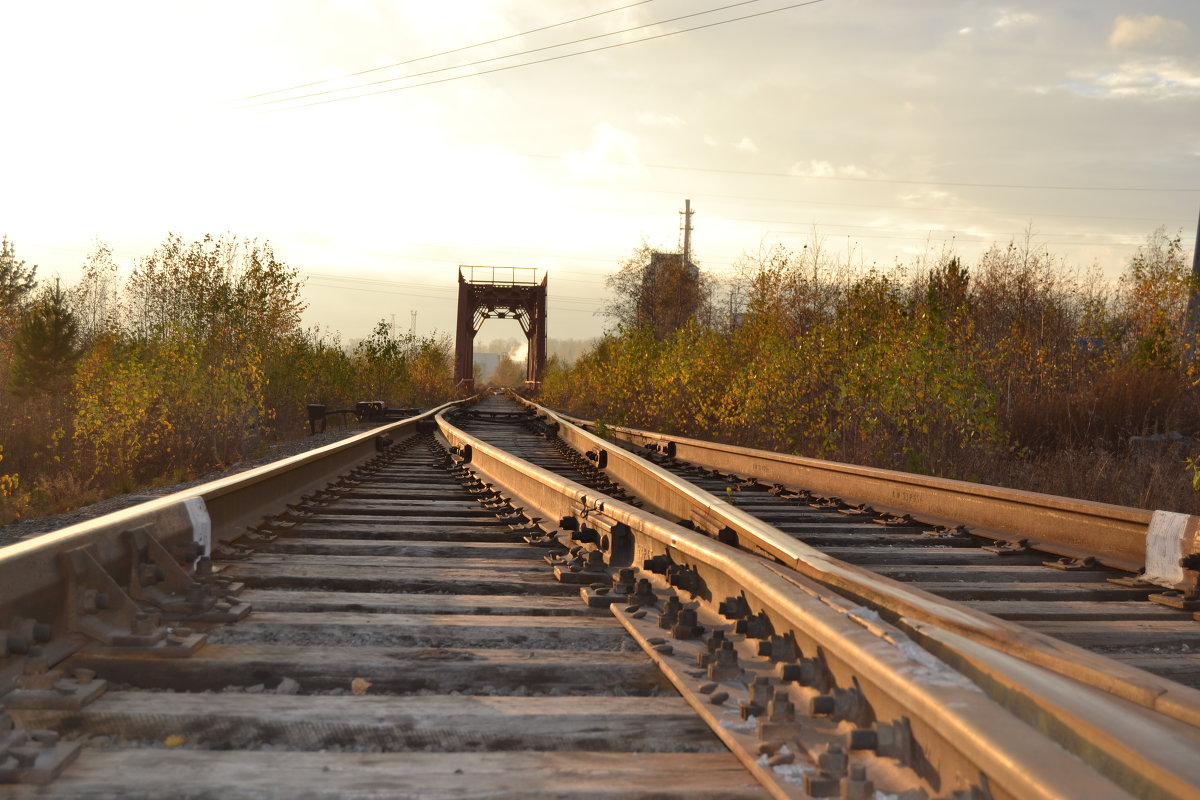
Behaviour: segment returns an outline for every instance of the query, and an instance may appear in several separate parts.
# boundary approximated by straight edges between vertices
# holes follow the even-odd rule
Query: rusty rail
[[[1131,747],[1124,735],[1113,737],[1111,720],[1080,712],[1079,705],[1066,701],[1069,686],[1087,685],[1114,697],[1093,707],[1130,702],[1167,718],[1149,724],[1165,747],[1172,739],[1171,724],[1185,723],[1191,741],[1184,750],[1194,748],[1200,722],[1200,691],[1087,651],[1011,622],[971,609],[831,557],[660,468],[595,435],[571,419],[524,399],[520,401],[558,425],[557,435],[581,453],[591,452],[609,475],[661,515],[691,522],[696,529],[775,559],[800,574],[868,606],[930,648],[957,669],[976,677],[994,696],[1036,727],[1080,731],[1073,747],[1079,755],[1103,750],[1103,760],[1149,774],[1190,772],[1177,752],[1159,764],[1159,755],[1173,749]],[[676,457],[691,460],[697,453],[707,458],[695,463],[795,486],[828,462],[730,447],[734,454],[727,462],[719,458],[727,446],[625,429],[606,429],[636,444],[655,443],[665,452],[672,442]],[[1043,522],[1053,509],[1082,536],[1087,520],[1114,508],[1117,521],[1141,518],[1148,524],[1150,512],[950,481],[937,481],[972,497],[970,508],[980,508],[988,495],[1003,496],[1008,513],[1023,499],[1042,511]],[[830,463],[824,491],[866,500],[833,483],[834,475],[862,471],[879,495],[892,475],[903,479],[902,486],[920,485],[921,477]],[[1057,687],[1066,694],[1050,700],[1033,687],[1046,685],[1051,679],[1016,681],[997,678],[1005,668],[1020,663],[1070,680]],[[785,465],[800,460],[804,469],[794,474],[769,464]],[[904,508],[904,512],[928,516],[922,509]],[[1131,540],[1136,535],[1132,528],[1124,535]]]
[[[539,516],[573,532],[579,553],[598,556],[607,571],[643,567],[642,575],[661,571],[710,626],[736,619],[747,670],[767,683],[721,680],[751,712],[749,725],[728,725],[728,708],[688,677],[706,656],[673,630],[678,653],[646,636],[647,622],[618,602],[612,611],[653,656],[765,787],[777,798],[864,789],[871,781],[852,771],[830,784],[825,772],[790,770],[774,736],[821,742],[820,758],[845,767],[848,749],[869,760],[877,776],[908,775],[932,797],[1046,798],[1093,797],[1194,797],[1200,781],[1193,742],[1151,713],[961,635],[964,628],[899,613],[883,619],[792,567],[767,561],[558,477],[460,431],[442,417],[447,405],[423,415],[376,429],[340,443],[0,550],[0,625],[18,625],[41,644],[43,668],[98,640],[117,656],[131,645],[164,657],[185,657],[203,644],[204,635],[164,623],[139,604],[148,592],[225,622],[246,612],[219,599],[218,578],[200,569],[210,548],[243,535],[265,516],[279,513],[338,474],[370,460],[389,437],[399,438],[436,426],[470,469],[511,493],[527,518]],[[607,466],[642,482],[631,487],[667,514],[676,502],[689,504],[682,518],[728,527],[720,501],[679,493],[650,472],[636,472],[634,457],[607,448]],[[562,435],[604,450],[604,441],[564,424]],[[0,673],[0,695],[13,685],[22,659],[9,659],[8,672]],[[62,679],[55,690],[89,691],[83,680]],[[768,686],[775,695],[759,709],[754,688]],[[753,548],[777,557],[778,543],[765,539]],[[942,662],[917,646],[919,641],[945,657]],[[1137,730],[1136,748],[1120,733]],[[753,714],[764,716],[754,731]],[[750,542],[748,527],[738,541]]]
[[[267,516],[278,513],[338,475],[375,456],[385,443],[432,425],[435,415],[452,403],[405,420],[391,423],[317,449],[64,528],[56,532],[0,549],[0,635],[17,620],[27,629],[37,625],[46,659],[52,664],[79,649],[89,639],[79,630],[82,616],[101,616],[109,634],[135,636],[132,626],[142,625],[141,641],[167,642],[168,629],[140,617],[124,596],[132,587],[105,583],[103,575],[129,575],[138,569],[138,558],[145,556],[147,538],[157,544],[154,553],[166,553],[177,561],[196,562],[209,554],[214,544],[237,537]],[[0,695],[11,688],[20,671],[16,666],[0,670]],[[174,574],[176,588],[181,594],[192,577]],[[80,591],[64,591],[70,575]],[[141,541],[136,547],[130,534],[138,531]]]
[[[967,775],[979,775],[993,797],[1036,798],[1083,796],[1093,791],[1113,792],[1097,774],[1079,770],[1081,763],[1005,710],[1001,705],[923,652],[903,631],[809,579],[632,506],[597,494],[585,487],[522,460],[439,419],[440,431],[475,472],[513,496],[513,503],[560,525],[575,522],[608,535],[593,538],[609,566],[650,563],[658,556],[697,573],[702,590],[696,596],[710,603],[742,593],[750,608],[768,615],[776,632],[794,637],[803,651],[825,661],[840,687],[856,687],[865,698],[877,723],[905,719],[944,784],[943,791]],[[1161,729],[1153,737],[1158,763],[1136,775],[1132,782],[1160,797],[1193,797],[1192,784],[1200,775],[1188,756],[1191,749]],[[1068,702],[1071,697],[1104,705],[1103,694],[1077,685],[1046,691],[1058,702]],[[1152,729],[1154,717],[1139,709],[1127,712]],[[753,770],[757,754],[739,754]],[[622,545],[616,531],[632,538],[627,547]],[[1082,790],[1079,780],[1088,780],[1095,789]]]
[[[765,451],[624,427],[604,425],[603,430],[613,438],[666,453],[704,467],[753,476],[766,483],[782,483],[840,497],[850,503],[866,503],[883,512],[913,515],[934,524],[967,525],[972,533],[1000,540],[1027,539],[1032,547],[1072,558],[1092,556],[1105,565],[1136,572],[1147,565],[1147,538],[1157,512],[1097,502]],[[1173,545],[1176,559],[1200,553],[1200,517],[1190,516]],[[554,415],[588,431],[596,431],[596,422],[563,414]]]

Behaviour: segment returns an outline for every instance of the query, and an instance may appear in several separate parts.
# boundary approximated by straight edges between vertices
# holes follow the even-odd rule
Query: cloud
[[[929,189],[931,190],[919,191],[899,195],[900,199],[907,204],[922,205],[930,203],[944,203],[949,200],[956,200],[957,198],[951,192],[935,189]]]
[[[594,126],[591,147],[583,152],[571,150],[562,157],[573,173],[595,175],[610,174],[614,175],[623,170],[640,168],[641,160],[638,153],[638,140],[636,136],[626,131],[621,130],[608,123],[599,123]]]
[[[660,114],[652,112],[641,112],[636,117],[636,121],[641,124],[650,127],[662,127],[673,128],[685,126],[686,124],[684,120],[678,116],[673,114]]]
[[[819,160],[810,160],[808,164],[798,163],[791,168],[791,174],[801,177],[830,178],[862,178],[875,177],[868,170],[853,164],[837,166],[827,161]]]
[[[719,143],[715,138],[710,135],[705,135],[703,139],[704,143],[711,147],[716,147]]]
[[[1039,17],[1033,13],[1021,11],[1001,10],[991,26],[998,29],[1024,27],[1032,25],[1039,21]]]
[[[1121,15],[1116,18],[1109,40],[1110,46],[1115,49],[1145,50],[1150,49],[1172,48],[1186,43],[1190,37],[1189,28],[1184,22],[1165,18],[1159,15],[1143,15],[1129,16]]]
[[[1114,70],[1091,74],[1075,73],[1065,86],[1068,90],[1084,96],[1107,98],[1134,98],[1141,97],[1157,99],[1190,96],[1200,96],[1200,73],[1169,58],[1154,62],[1134,61],[1123,63]]]
[[[978,26],[965,26],[958,29],[957,34],[961,36],[967,36],[978,33],[986,34],[990,32],[1027,27],[1040,21],[1040,17],[1033,13],[1008,9],[1001,9],[990,23]]]
[[[736,149],[742,152],[751,153],[758,153],[758,148],[750,138],[744,136],[735,146]]]

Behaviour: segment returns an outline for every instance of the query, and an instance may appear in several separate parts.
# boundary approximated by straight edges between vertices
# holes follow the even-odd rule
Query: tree
[[[6,320],[15,319],[19,312],[23,309],[37,284],[35,277],[37,266],[27,267],[25,262],[16,259],[14,244],[5,237],[0,240],[0,326]]]
[[[939,319],[947,318],[963,310],[967,304],[970,278],[967,268],[963,266],[959,257],[953,256],[929,270],[926,291],[926,302],[932,314]]]
[[[1121,279],[1121,287],[1133,358],[1146,366],[1169,368],[1175,367],[1184,348],[1184,318],[1192,279],[1190,267],[1186,262],[1180,237],[1170,238],[1161,226],[1148,236],[1146,242],[1137,249]]]
[[[14,393],[25,395],[65,388],[81,352],[79,345],[79,325],[67,302],[66,294],[56,279],[53,285],[46,287],[23,316],[14,338],[14,361],[10,379]]]
[[[262,348],[297,331],[304,305],[300,295],[300,280],[297,270],[277,260],[269,245],[228,235],[215,240],[211,235],[187,245],[178,234],[170,234],[161,246],[135,267],[127,286],[129,323],[134,334],[142,340],[157,339],[180,329],[208,344],[231,343],[240,336]]]
[[[695,317],[707,317],[711,292],[711,281],[692,263],[684,264],[682,254],[656,252],[644,242],[620,266],[618,272],[608,277],[606,284],[616,296],[602,311],[622,329],[632,329],[645,326],[653,331],[656,339],[660,341]]]
[[[94,251],[88,255],[83,264],[81,281],[69,291],[70,305],[80,326],[82,341],[90,343],[117,330],[120,324],[120,305],[118,268],[112,257],[112,248],[97,240]]]

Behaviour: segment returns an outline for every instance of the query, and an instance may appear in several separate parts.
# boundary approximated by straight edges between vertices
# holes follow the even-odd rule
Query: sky
[[[1118,274],[1139,243],[1160,224],[1192,249],[1200,210],[1200,4],[1194,0],[1062,0],[1003,4],[970,0],[751,0],[555,0],[267,0],[27,2],[0,0],[1,232],[16,244],[17,256],[72,284],[95,240],[106,242],[126,270],[174,231],[192,239],[225,232],[271,242],[278,256],[305,275],[306,322],[357,339],[383,318],[422,334],[453,331],[458,265],[533,267],[549,273],[549,336],[583,339],[603,330],[604,278],[644,240],[661,250],[678,248],[683,200],[692,200],[694,260],[719,277],[759,248],[815,241],[858,268],[887,267],[952,247],[970,264],[990,244],[1031,236],[1070,266]],[[489,321],[479,340],[520,335],[513,322]]]

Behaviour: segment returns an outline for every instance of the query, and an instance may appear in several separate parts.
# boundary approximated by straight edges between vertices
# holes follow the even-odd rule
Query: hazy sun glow
[[[1133,2],[1016,3],[996,11],[972,2],[838,0],[562,60],[349,100],[344,88],[429,72],[351,92],[382,91],[664,33],[778,6],[765,3],[451,71],[432,71],[706,11],[685,0],[655,0],[573,24],[354,77],[346,76],[628,5],[579,0],[544,5],[495,0],[424,3],[347,0],[301,7],[278,0],[255,2],[6,4],[0,13],[7,40],[0,61],[5,76],[4,179],[0,231],[15,240],[20,256],[71,281],[95,237],[111,244],[126,266],[173,230],[192,236],[228,231],[271,240],[282,257],[309,275],[307,319],[356,337],[378,319],[418,310],[421,331],[452,327],[455,268],[459,263],[534,266],[550,270],[553,335],[581,337],[599,332],[604,276],[645,237],[655,246],[676,247],[682,200],[694,201],[697,261],[718,273],[765,242],[800,246],[815,230],[832,251],[867,269],[952,245],[968,258],[1033,226],[1035,238],[1075,265],[1117,271],[1140,240],[1160,223],[1192,244],[1200,198],[1200,160],[1194,140],[1200,117],[1200,6],[1186,0],[1165,0],[1148,16]],[[328,79],[334,81],[283,93],[252,96]]]

